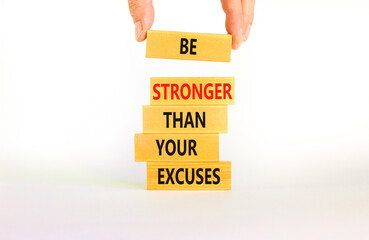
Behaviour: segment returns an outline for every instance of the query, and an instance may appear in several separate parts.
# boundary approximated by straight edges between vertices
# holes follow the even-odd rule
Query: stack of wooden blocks
[[[228,124],[227,113],[227,105],[234,104],[234,77],[152,77],[150,83],[150,106],[143,106],[143,134],[135,134],[135,162],[147,162],[147,190],[231,190],[231,161],[219,161],[219,133],[226,133]],[[146,58],[162,58],[230,62],[231,48],[232,39],[230,35],[218,34],[206,34],[159,31],[148,31],[147,37]]]

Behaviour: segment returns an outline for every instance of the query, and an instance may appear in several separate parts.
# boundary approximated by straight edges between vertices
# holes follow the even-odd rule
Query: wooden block
[[[234,97],[235,93],[234,86],[235,86],[234,77],[152,77],[150,82],[150,101],[151,105],[217,105],[234,104]]]
[[[227,105],[220,105],[218,106],[143,106],[143,133],[227,133]]]
[[[159,162],[147,162],[147,190],[231,190],[231,162],[227,161],[222,162]]]
[[[135,161],[138,162],[154,161],[158,162],[165,161],[207,161],[219,161],[219,134],[135,134]]]
[[[186,32],[156,31],[150,30],[147,32],[146,55],[147,58],[181,59],[190,60],[214,61],[223,62],[230,62],[231,58],[231,54],[232,36],[225,34],[190,33]]]

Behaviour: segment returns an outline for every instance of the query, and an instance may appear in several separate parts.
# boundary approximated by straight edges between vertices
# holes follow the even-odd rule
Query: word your
[[[188,142],[188,155],[191,156],[192,152],[197,157],[197,153],[195,149],[196,145],[196,141],[192,139],[186,140],[185,138],[183,141],[183,148],[181,151],[181,140],[177,139],[177,145],[174,140],[170,139],[166,141],[161,139],[161,143],[158,139],[156,139],[156,143],[158,147],[159,152],[159,156],[163,156],[162,155],[163,146],[165,145],[165,151],[167,155],[171,156],[175,154],[175,153],[177,149],[179,156],[184,156],[187,152],[187,140]]]

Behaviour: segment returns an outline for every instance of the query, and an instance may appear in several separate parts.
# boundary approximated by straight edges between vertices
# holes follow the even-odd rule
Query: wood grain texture
[[[149,30],[147,33],[146,48],[146,58],[182,59],[189,60],[215,61],[222,62],[230,62],[231,58],[231,54],[232,36],[227,34],[217,34],[197,33],[162,31]],[[190,40],[195,39],[194,43],[195,47],[193,50],[196,54],[185,53],[187,54],[181,54],[181,39],[184,38]],[[190,46],[190,41],[187,46]]]
[[[219,134],[135,134],[135,161],[140,162],[157,161],[155,162],[164,161],[219,161]]]
[[[227,105],[218,105],[216,106],[143,106],[143,133],[227,133]],[[173,119],[179,119],[183,119],[180,121],[176,121]]]
[[[147,162],[147,190],[231,190],[231,162],[225,161],[220,162]]]
[[[150,81],[150,104],[153,105],[221,105],[234,104],[235,100],[235,92],[234,88],[235,82],[234,77],[152,77]]]

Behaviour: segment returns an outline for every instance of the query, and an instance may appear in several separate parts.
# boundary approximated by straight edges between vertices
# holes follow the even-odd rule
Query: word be
[[[181,38],[180,47],[180,54],[187,54],[190,48],[190,55],[196,55],[196,52],[193,50],[197,47],[195,46],[197,45],[193,44],[197,42],[197,39],[190,39],[190,47],[188,47],[189,40],[185,38]]]

